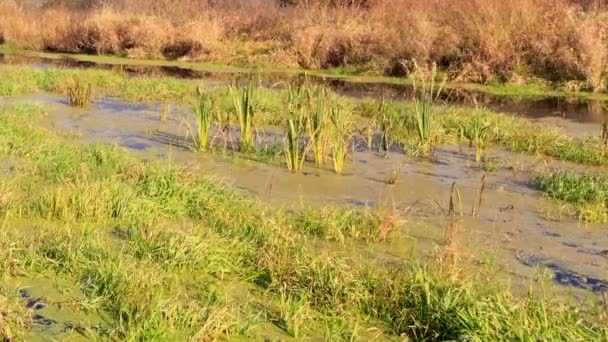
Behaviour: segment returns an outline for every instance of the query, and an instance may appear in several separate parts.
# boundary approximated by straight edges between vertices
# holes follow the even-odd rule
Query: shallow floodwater
[[[102,142],[114,143],[131,150],[142,158],[164,160],[187,165],[195,171],[219,178],[228,184],[273,205],[288,208],[334,205],[395,209],[400,213],[404,223],[399,231],[392,232],[389,241],[381,244],[345,246],[341,245],[332,246],[336,253],[361,254],[386,262],[401,260],[414,251],[418,255],[430,255],[442,243],[451,184],[456,182],[462,193],[464,212],[469,213],[483,172],[474,166],[472,151],[455,147],[441,147],[433,161],[413,159],[395,151],[387,157],[364,150],[352,152],[345,175],[335,175],[330,171],[307,165],[303,174],[290,174],[280,162],[274,165],[241,157],[225,157],[218,153],[197,153],[175,145],[176,141],[185,141],[185,131],[175,109],[165,122],[159,120],[159,104],[135,104],[103,99],[87,109],[71,108],[63,98],[47,94],[33,96],[1,100],[39,102],[48,108],[49,114],[44,123],[47,127],[78,135],[83,143]],[[608,292],[608,236],[605,225],[583,226],[573,219],[546,220],[546,211],[559,211],[558,204],[545,198],[528,184],[531,174],[526,170],[541,163],[533,157],[511,154],[495,149],[491,155],[512,168],[502,167],[488,174],[479,219],[466,214],[460,225],[458,253],[471,266],[493,267],[499,276],[495,281],[508,279],[514,290],[525,291],[542,269],[553,275],[556,291],[584,296],[594,293]],[[399,174],[396,184],[387,186],[384,182],[394,170]],[[548,167],[581,167],[551,160]]]
[[[493,95],[468,89],[458,88],[444,89],[441,94],[442,100],[448,103],[477,107],[483,107],[502,112],[539,120],[546,119],[556,123],[563,119],[575,123],[590,124],[585,133],[596,135],[600,128],[598,124],[608,122],[608,102],[559,96],[529,97],[507,96]],[[130,76],[170,77],[186,79],[202,79],[227,83],[231,82],[238,74],[227,72],[209,72],[178,66],[156,66],[109,64],[82,61],[71,58],[47,58],[0,54],[0,63],[11,64],[25,64],[32,65],[42,68],[54,67],[73,68],[91,68],[118,71]],[[413,95],[413,87],[409,85],[376,82],[370,83],[350,81],[346,79],[312,76],[308,75],[308,79],[328,85],[335,93],[354,98],[385,98],[400,101],[410,101]],[[266,86],[273,86],[305,77],[303,74],[291,75],[277,73],[266,73],[262,75]]]

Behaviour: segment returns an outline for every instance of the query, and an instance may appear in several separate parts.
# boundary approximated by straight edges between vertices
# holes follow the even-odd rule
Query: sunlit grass
[[[256,107],[256,98],[257,80],[254,75],[250,75],[245,86],[238,88],[234,86],[229,87],[233,102],[233,110],[239,124],[240,132],[240,151],[247,151],[253,149],[254,145],[254,133],[255,128],[254,124]]]
[[[603,175],[579,174],[572,172],[551,172],[551,173],[539,175],[533,181],[537,188],[545,193],[549,197],[570,203],[575,206],[580,220],[586,222],[608,223],[608,179]]]

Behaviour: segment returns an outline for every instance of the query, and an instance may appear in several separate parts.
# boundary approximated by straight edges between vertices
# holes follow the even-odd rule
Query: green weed
[[[432,153],[435,143],[433,143],[435,126],[435,108],[434,104],[442,91],[442,85],[435,85],[437,73],[436,65],[434,63],[431,70],[430,79],[428,81],[422,76],[418,82],[414,81],[414,94],[415,92],[414,105],[419,143],[422,146],[427,146]]]
[[[481,116],[473,116],[469,123],[462,128],[462,133],[463,137],[467,139],[471,147],[475,147],[476,152],[475,157],[476,163],[478,167],[481,167],[482,158],[483,158],[486,147],[487,141],[491,131],[492,125]]]
[[[233,86],[229,87],[233,102],[233,109],[240,127],[240,151],[246,151],[251,150],[254,146],[254,133],[255,128],[254,124],[256,107],[256,95],[257,81],[254,75],[250,74],[246,86],[240,89],[240,90]]]
[[[533,181],[534,185],[549,197],[570,203],[576,206],[580,221],[593,222],[604,223],[608,222],[608,178],[602,175],[585,174],[581,175],[573,172],[565,172],[559,171],[537,176]]]
[[[92,100],[93,96],[92,84],[83,80],[79,78],[75,78],[67,87],[67,96],[69,104],[76,107],[85,108],[89,106]]]
[[[330,145],[331,147],[334,170],[337,174],[341,174],[344,169],[347,156],[348,155],[350,142],[352,135],[349,130],[349,126],[350,124],[339,108],[333,107],[331,110],[330,116],[332,124],[332,131],[330,135]]]
[[[196,89],[196,98],[193,107],[197,129],[196,144],[198,149],[203,151],[207,149],[209,138],[209,134],[212,123],[216,115],[215,104],[213,99],[210,95],[205,93],[199,88]]]
[[[323,86],[315,86],[313,87],[307,86],[304,91],[306,92],[308,118],[307,119],[307,132],[312,144],[312,150],[316,166],[320,166],[324,165],[326,157],[329,121],[329,110],[328,106],[329,98],[328,90]]]
[[[292,172],[296,172],[301,170],[305,161],[307,153],[311,144],[310,142],[306,142],[303,148],[301,146],[302,137],[306,118],[306,113],[302,103],[302,99],[301,88],[294,89],[290,87],[289,92],[289,97],[287,101],[287,111],[288,115],[286,140],[285,147],[285,156],[288,168]]]

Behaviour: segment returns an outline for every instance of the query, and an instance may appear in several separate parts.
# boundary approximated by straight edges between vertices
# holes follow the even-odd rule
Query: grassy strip
[[[585,222],[608,223],[608,178],[602,175],[597,175],[585,174],[581,175],[573,172],[564,172],[560,171],[538,176],[532,181],[538,189],[544,192],[551,198],[561,200],[574,205],[580,220]]]
[[[117,56],[75,54],[44,52],[16,49],[8,44],[0,45],[0,52],[8,55],[43,58],[60,60],[67,57],[78,61],[121,66],[177,67],[197,71],[220,73],[247,74],[252,68],[225,65],[214,63],[190,62],[150,59],[136,59]],[[505,84],[486,84],[455,82],[449,82],[444,86],[448,89],[467,89],[492,95],[505,96],[511,96],[523,98],[530,97],[553,97],[557,96],[570,97],[589,100],[608,100],[608,95],[604,94],[584,91],[569,91],[558,89],[564,87],[560,84],[550,85],[546,82],[539,82],[524,86]],[[339,68],[320,70],[316,70],[296,68],[283,68],[266,65],[258,65],[254,69],[263,74],[282,74],[289,76],[304,73],[313,76],[329,79],[341,80],[353,83],[380,84],[409,85],[413,81],[409,78],[344,74],[344,68]]]
[[[0,159],[22,161],[12,175],[1,175],[0,186],[3,190],[0,205],[0,276],[7,279],[25,275],[70,278],[86,296],[78,300],[79,310],[97,310],[109,319],[104,327],[82,325],[93,337],[134,340],[209,339],[237,336],[255,338],[270,325],[296,338],[369,339],[370,332],[379,331],[386,339],[401,336],[427,340],[475,339],[480,340],[600,340],[608,337],[607,325],[599,318],[573,307],[542,298],[513,298],[507,291],[483,288],[432,268],[407,265],[382,265],[337,256],[319,249],[317,239],[321,237],[345,241],[357,238],[373,242],[378,233],[379,218],[356,211],[286,212],[268,208],[223,186],[216,181],[178,167],[135,161],[117,148],[101,145],[83,146],[36,127],[35,120],[45,113],[34,106],[0,107]],[[11,317],[0,331],[6,337],[23,336],[28,326]],[[242,284],[241,296],[231,293],[230,283]],[[19,304],[7,300],[8,312],[19,312]],[[21,228],[23,220],[28,221],[28,229]]]

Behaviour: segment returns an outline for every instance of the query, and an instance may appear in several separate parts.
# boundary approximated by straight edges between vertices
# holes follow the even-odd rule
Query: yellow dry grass
[[[557,81],[581,81],[583,88],[598,91],[605,91],[608,60],[608,11],[605,0],[449,0],[437,1],[415,0],[271,0],[225,1],[201,0],[46,0],[47,6],[26,6],[22,1],[0,0],[0,34],[8,43],[24,48],[54,51],[123,55],[135,58],[162,57],[172,59],[199,60],[236,64],[268,64],[309,68],[341,68],[400,76],[407,75],[414,64],[425,65],[435,62],[453,79],[486,83],[493,80],[520,82],[536,77]]]

